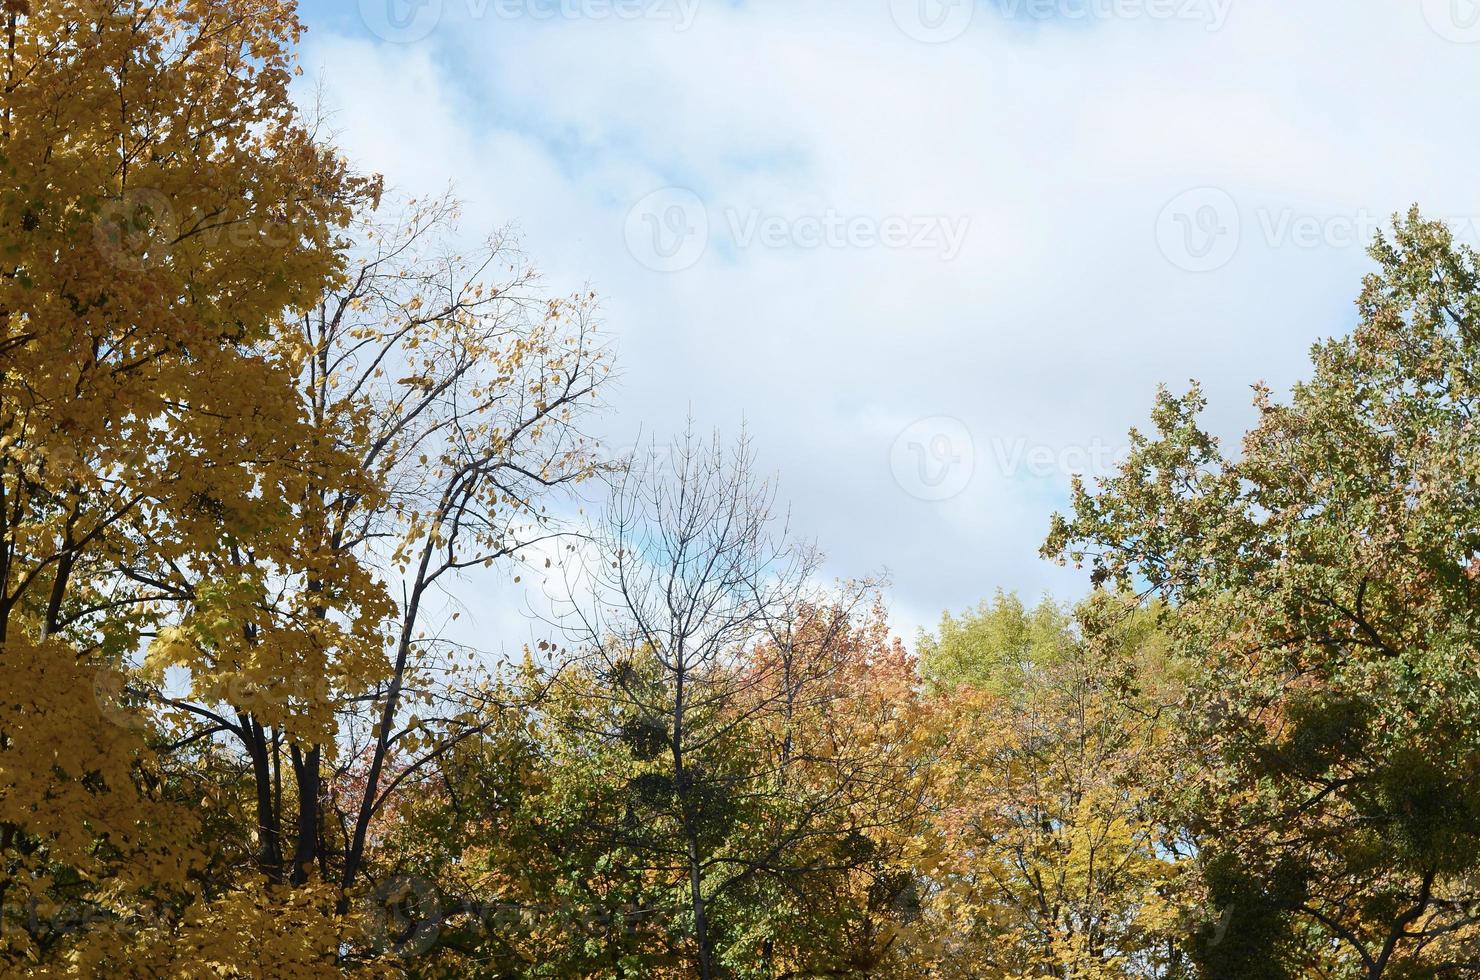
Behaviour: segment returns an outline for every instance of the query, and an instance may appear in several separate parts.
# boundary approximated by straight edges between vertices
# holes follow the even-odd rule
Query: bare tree
[[[637,454],[612,482],[609,504],[593,533],[584,578],[567,577],[570,606],[564,625],[606,681],[605,689],[664,765],[661,793],[670,800],[678,844],[674,857],[686,879],[698,971],[704,979],[721,975],[711,903],[764,874],[787,880],[819,868],[815,848],[803,859],[800,848],[849,832],[841,815],[865,790],[862,773],[880,760],[853,759],[835,747],[829,754],[830,778],[788,785],[796,766],[820,761],[799,755],[791,725],[804,713],[845,695],[836,680],[848,653],[844,640],[872,587],[862,582],[831,591],[815,582],[821,559],[815,550],[791,539],[770,483],[756,475],[751,447],[744,437],[728,449],[718,437],[701,441],[689,430],[664,451],[654,447]],[[751,829],[749,850],[721,846],[730,810],[785,798],[788,816]],[[755,751],[775,735],[770,751]]]
[[[655,446],[634,456],[613,483],[609,508],[593,536],[592,602],[573,602],[571,626],[604,663],[618,694],[664,733],[683,848],[700,977],[716,976],[704,891],[707,859],[698,819],[702,776],[694,758],[738,718],[717,719],[740,702],[738,656],[764,636],[766,623],[797,595],[811,566],[786,543],[784,526],[776,527],[773,487],[754,476],[752,451],[744,439],[728,453],[718,438],[705,445],[690,430],[664,455]],[[642,684],[634,667],[637,661],[655,664],[661,673],[657,685]]]

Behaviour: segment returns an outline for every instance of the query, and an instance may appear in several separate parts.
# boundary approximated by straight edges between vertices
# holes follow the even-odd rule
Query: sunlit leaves
[[[1157,398],[1154,437],[1136,438],[1129,462],[1096,492],[1077,487],[1073,518],[1057,518],[1045,553],[1094,567],[1097,579],[1159,593],[1178,605],[1176,644],[1204,667],[1188,723],[1200,777],[1185,787],[1190,817],[1203,841],[1210,895],[1260,893],[1264,881],[1294,876],[1300,887],[1260,906],[1245,929],[1234,909],[1223,945],[1194,947],[1211,976],[1241,976],[1251,962],[1303,976],[1309,964],[1371,977],[1465,970],[1480,898],[1474,886],[1480,809],[1473,772],[1480,718],[1476,687],[1480,585],[1472,571],[1480,547],[1479,430],[1474,421],[1480,398],[1480,280],[1475,253],[1414,211],[1371,249],[1379,268],[1365,279],[1355,330],[1312,349],[1313,373],[1283,400],[1256,386],[1257,425],[1244,437],[1241,456],[1227,457],[1201,426],[1202,396]]]

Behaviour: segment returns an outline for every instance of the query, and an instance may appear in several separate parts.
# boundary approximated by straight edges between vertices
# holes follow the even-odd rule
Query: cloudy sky
[[[1104,470],[1149,409],[1156,384],[1201,379],[1213,401],[1213,428],[1232,436],[1249,420],[1249,384],[1262,379],[1281,389],[1301,375],[1310,343],[1350,328],[1368,239],[1391,213],[1415,203],[1479,240],[1480,3],[1469,0],[420,0],[305,0],[304,92],[322,86],[345,152],[407,194],[455,187],[471,232],[513,225],[552,289],[595,288],[622,372],[598,429],[615,445],[681,428],[685,415],[732,433],[745,421],[792,507],[793,524],[824,547],[838,576],[889,572],[893,610],[903,632],[1005,587],[1072,598],[1086,582],[1035,557],[1050,514],[1065,503],[1070,472]]]

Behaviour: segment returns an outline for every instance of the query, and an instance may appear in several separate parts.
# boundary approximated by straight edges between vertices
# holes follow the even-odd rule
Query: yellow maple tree
[[[223,541],[271,556],[279,576],[322,582],[335,571],[301,543],[313,528],[290,504],[337,465],[332,455],[312,452],[294,382],[300,354],[276,339],[283,317],[313,301],[342,271],[336,236],[359,201],[375,196],[375,182],[359,179],[305,127],[287,93],[298,26],[290,4],[257,0],[39,0],[5,4],[0,151],[0,665],[10,689],[0,709],[0,885],[6,970],[91,975],[100,963],[144,961],[150,934],[191,954],[175,961],[186,974],[215,959],[231,961],[268,931],[221,928],[244,899],[238,884],[199,878],[193,807],[157,767],[160,719],[142,711],[127,661],[169,612],[189,609],[160,643],[161,663],[241,686],[305,674],[294,661],[335,641],[318,626],[298,631],[299,642],[247,652],[243,643],[261,614],[262,579],[226,575],[212,561]],[[300,899],[261,892],[252,907]],[[208,596],[183,587],[210,581]]]

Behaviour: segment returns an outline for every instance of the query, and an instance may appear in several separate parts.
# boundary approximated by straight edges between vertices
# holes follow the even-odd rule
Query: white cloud
[[[1419,202],[1436,215],[1480,215],[1480,193],[1469,174],[1480,133],[1468,124],[1480,100],[1480,45],[1455,44],[1430,26],[1418,4],[1354,4],[1346,0],[1235,0],[1220,31],[1195,20],[1138,16],[1009,21],[986,3],[956,41],[923,45],[896,29],[887,2],[702,3],[687,31],[667,20],[494,17],[473,0],[444,0],[442,23],[420,44],[390,45],[309,3],[305,68],[327,87],[345,148],[407,190],[436,190],[451,180],[468,203],[469,228],[517,222],[529,252],[560,289],[591,283],[604,295],[624,378],[602,427],[622,443],[639,429],[676,430],[691,405],[701,422],[733,429],[746,417],[766,464],[778,468],[798,526],[819,538],[840,574],[892,569],[896,611],[906,623],[932,622],[941,606],[962,607],[1001,585],[1073,595],[1083,583],[1035,558],[1050,510],[1061,503],[1068,480],[1005,475],[983,464],[961,495],[941,504],[913,499],[891,477],[890,449],[902,428],[933,415],[961,419],[985,454],[995,438],[1059,448],[1115,441],[1145,416],[1156,382],[1206,381],[1225,432],[1247,419],[1247,384],[1261,378],[1283,385],[1300,375],[1309,343],[1347,327],[1365,257],[1330,231]],[[926,247],[747,247],[732,234],[734,216],[772,218],[790,230],[831,213],[877,226],[888,218],[969,220],[961,253],[950,261]],[[647,193],[670,184],[694,190],[708,207],[709,248],[684,272],[653,272],[627,251],[628,210]],[[1220,268],[1194,275],[1158,251],[1156,217],[1177,194],[1202,185],[1224,189],[1236,205],[1238,247]],[[1318,228],[1320,245],[1302,248],[1287,232],[1301,220]]]

